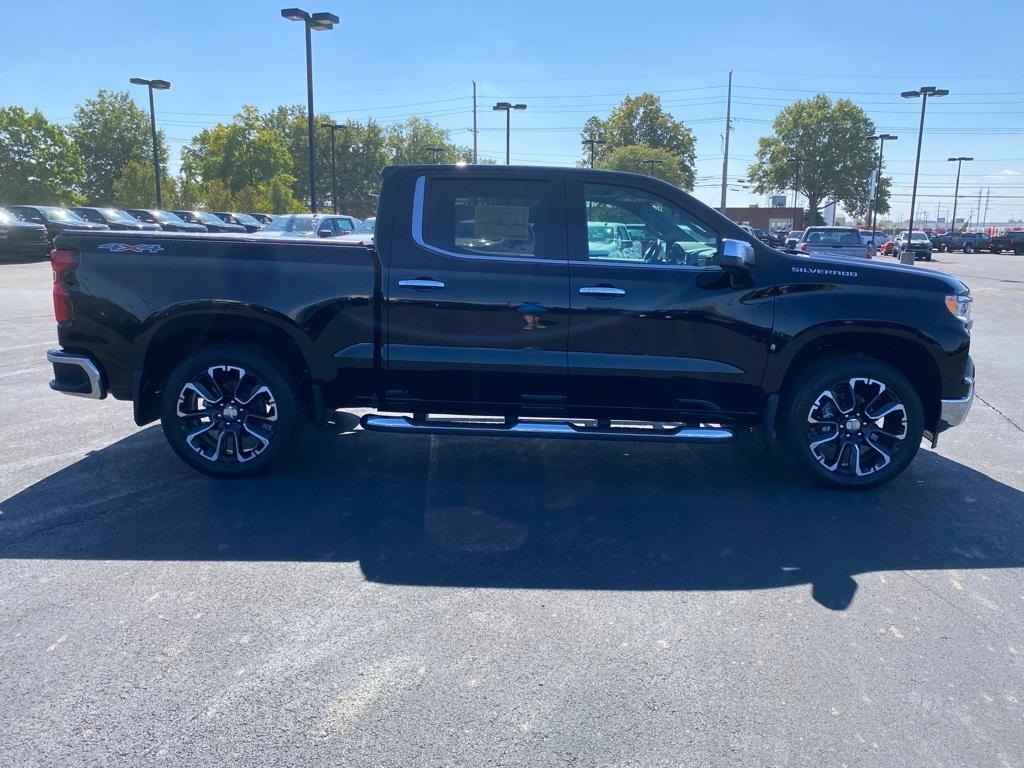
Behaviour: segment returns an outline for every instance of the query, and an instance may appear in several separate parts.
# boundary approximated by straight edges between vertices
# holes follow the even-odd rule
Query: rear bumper
[[[102,374],[97,364],[88,356],[67,353],[61,350],[49,350],[46,359],[53,365],[54,377],[49,384],[51,389],[66,394],[94,399],[104,399],[107,393]]]
[[[967,370],[964,377],[964,382],[967,387],[967,394],[959,398],[941,400],[941,405],[938,432],[949,428],[958,426],[965,421],[973,404],[975,385],[975,369],[973,361],[969,359]]]

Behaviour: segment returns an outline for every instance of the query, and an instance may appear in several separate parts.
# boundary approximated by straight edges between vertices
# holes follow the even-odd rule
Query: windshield
[[[598,242],[609,243],[616,240],[616,232],[615,228],[611,226],[590,224],[588,227],[588,240],[591,242]]]
[[[259,226],[262,224],[257,219],[247,214],[241,213],[234,214],[234,216],[240,223],[252,226]]]
[[[363,221],[353,230],[352,234],[359,235],[370,235],[374,234],[375,226],[375,218],[371,218]]]
[[[84,222],[85,220],[73,212],[64,208],[46,207],[40,209],[45,218],[53,222]]]
[[[200,222],[205,224],[222,225],[226,223],[222,219],[211,213],[203,211],[194,212],[194,214]]]
[[[276,219],[264,229],[264,232],[284,232],[282,233],[295,232],[307,233],[313,231],[313,217],[309,215],[286,215]]]
[[[174,214],[167,211],[151,211],[150,213],[156,221],[166,224],[187,224],[185,220]]]
[[[104,218],[111,221],[128,224],[136,224],[139,222],[135,218],[123,210],[112,208],[106,208],[102,209],[99,209]]]

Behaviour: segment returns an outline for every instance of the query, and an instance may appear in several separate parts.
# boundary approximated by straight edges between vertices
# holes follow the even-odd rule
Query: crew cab
[[[862,489],[892,480],[910,464],[924,436],[931,441],[965,419],[973,399],[974,368],[969,355],[972,301],[966,285],[944,274],[907,267],[775,251],[676,187],[647,176],[588,169],[419,165],[384,169],[373,246],[318,239],[277,240],[250,236],[112,233],[64,235],[53,254],[54,304],[60,347],[49,352],[55,390],[84,397],[130,399],[139,426],[159,419],[172,449],[190,466],[214,476],[251,475],[286,457],[305,424],[343,407],[375,409],[361,418],[362,429],[400,433],[627,440],[677,444],[722,444],[753,431],[784,445],[796,463],[819,482]],[[640,257],[594,238],[592,223],[633,225],[655,241]]]

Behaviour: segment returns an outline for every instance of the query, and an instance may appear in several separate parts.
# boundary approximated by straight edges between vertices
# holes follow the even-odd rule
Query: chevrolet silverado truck
[[[130,399],[138,426],[158,420],[174,452],[193,468],[218,477],[260,473],[285,456],[307,423],[322,423],[334,409],[369,408],[361,428],[394,433],[627,440],[677,444],[719,444],[758,431],[769,446],[779,442],[810,476],[831,486],[863,488],[886,483],[908,467],[921,443],[964,421],[973,400],[974,367],[969,354],[972,299],[966,286],[949,275],[897,265],[785,253],[772,249],[682,190],[647,176],[585,169],[429,165],[384,169],[373,245],[221,235],[78,233],[61,236],[52,255],[54,308],[60,347],[49,352],[55,391],[92,398]],[[598,234],[609,220],[640,229],[653,241],[641,251],[609,250]]]

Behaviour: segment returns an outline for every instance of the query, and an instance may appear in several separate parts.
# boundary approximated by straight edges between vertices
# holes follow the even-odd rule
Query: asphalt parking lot
[[[941,254],[923,269],[945,269],[965,279],[976,297],[973,352],[978,368],[978,399],[966,425],[947,434],[891,486],[861,494],[813,488],[778,459],[750,450],[364,434],[349,415],[309,435],[287,467],[255,481],[217,482],[185,469],[165,445],[158,426],[135,429],[127,402],[75,400],[49,392],[45,350],[55,343],[48,264],[0,265],[0,699],[1,765],[262,765],[431,766],[448,765],[1023,766],[1024,746],[1024,256]]]

